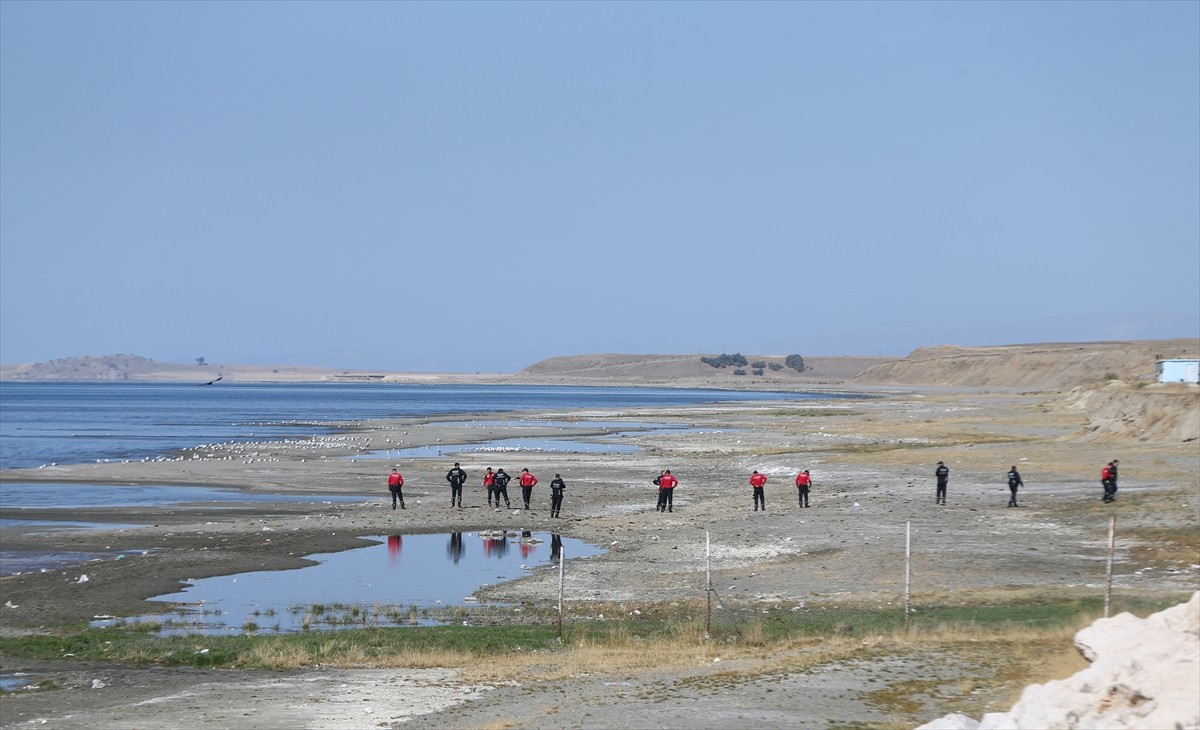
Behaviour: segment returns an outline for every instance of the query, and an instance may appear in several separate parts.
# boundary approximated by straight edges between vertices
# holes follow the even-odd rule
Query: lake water
[[[677,389],[501,385],[433,385],[358,383],[219,384],[207,387],[175,383],[56,383],[0,382],[0,469],[105,461],[157,459],[203,444],[306,438],[335,431],[337,424],[454,414],[483,414],[533,410],[612,409],[737,401],[828,400],[846,396],[837,394]]]
[[[168,615],[151,615],[130,619],[99,619],[93,626],[125,625],[131,622],[154,622],[163,625],[163,633],[235,634],[248,632],[275,633],[368,626],[427,625],[468,620],[471,614],[450,609],[480,605],[473,594],[483,586],[518,578],[542,566],[557,565],[559,558],[574,559],[600,554],[600,548],[552,533],[499,531],[376,536],[377,544],[341,552],[306,556],[319,564],[294,570],[253,572],[198,580],[181,592],[159,596],[152,600],[175,604],[178,610]]]

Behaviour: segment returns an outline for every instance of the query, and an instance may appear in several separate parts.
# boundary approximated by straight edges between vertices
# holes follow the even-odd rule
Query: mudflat
[[[568,564],[566,603],[575,617],[706,599],[705,540],[711,544],[714,587],[728,603],[786,607],[897,602],[902,593],[905,533],[913,540],[915,592],[958,595],[1011,589],[1102,592],[1109,519],[1118,516],[1114,588],[1129,593],[1173,595],[1200,588],[1200,554],[1186,536],[1200,527],[1200,455],[1196,441],[1102,437],[1064,393],[874,387],[835,402],[804,401],[522,414],[525,419],[652,422],[684,427],[615,436],[609,428],[521,428],[520,435],[614,440],[643,447],[630,453],[503,452],[398,460],[365,457],[374,449],[486,441],[515,435],[505,426],[462,427],[463,417],[368,424],[322,442],[227,445],[200,457],[175,461],[73,465],[3,473],[7,481],[230,486],[251,493],[357,496],[341,503],[232,503],[122,509],[0,509],[3,517],[68,519],[143,525],[113,529],[6,533],[5,550],[104,551],[126,555],[63,570],[3,577],[0,627],[5,635],[46,631],[101,615],[133,616],[148,613],[147,598],[177,590],[186,579],[303,566],[305,555],[361,546],[366,535],[493,530],[553,531],[605,548],[604,554]],[[981,684],[979,706],[996,710],[1017,691],[980,662],[910,650],[890,656],[865,640],[863,657],[789,668],[788,659],[702,643],[689,658],[651,669],[577,670],[547,682],[529,674],[451,668],[311,667],[277,672],[187,669],[0,658],[4,673],[27,672],[54,679],[58,689],[0,696],[0,727],[42,723],[55,728],[388,727],[417,718],[426,727],[815,727],[921,722],[946,713],[937,693],[921,693],[901,716],[877,703],[878,671],[886,665],[890,684],[938,676],[951,683],[975,672]],[[480,481],[487,466],[537,473],[533,510],[489,510]],[[557,599],[557,570],[544,569],[482,591],[485,600],[552,605]],[[672,512],[657,512],[653,478],[667,468],[679,478]],[[1101,503],[1100,466],[1121,459],[1120,493],[1114,504]],[[461,509],[450,506],[446,472],[456,460],[470,473]],[[385,478],[394,465],[404,473],[407,510],[392,511]],[[550,518],[548,483],[557,471],[568,484],[561,520]],[[947,505],[935,505],[933,470],[940,459],[951,468]],[[754,511],[748,479],[754,469],[768,476],[765,511]],[[793,479],[801,468],[812,473],[811,507],[800,508]],[[1017,509],[1008,508],[1007,471],[1015,464],[1025,480]]]

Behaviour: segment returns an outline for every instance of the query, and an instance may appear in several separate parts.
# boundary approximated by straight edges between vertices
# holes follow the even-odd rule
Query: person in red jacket
[[[795,482],[798,489],[798,496],[800,506],[805,508],[809,507],[809,494],[812,481],[808,470],[804,470],[797,475]]]
[[[488,467],[483,477],[482,485],[486,490],[489,508],[493,506],[494,480],[495,475],[491,467]],[[499,502],[497,494],[496,505],[494,505],[498,508]]]
[[[749,480],[749,482],[753,489],[754,511],[758,511],[761,503],[762,508],[765,512],[765,502],[764,487],[767,481],[767,477],[755,470]]]
[[[402,476],[397,469],[394,469],[388,477],[388,487],[392,497],[392,509],[396,510],[397,501],[402,509],[406,509],[403,498],[402,489],[404,481]]]
[[[519,483],[522,489],[522,494],[525,510],[529,510],[532,493],[532,489],[538,482],[537,478],[526,467],[522,472],[519,478]]]
[[[659,488],[659,497],[657,511],[673,512],[673,489],[677,486],[678,482],[676,478],[671,474],[670,470],[664,470],[659,477],[654,480]]]

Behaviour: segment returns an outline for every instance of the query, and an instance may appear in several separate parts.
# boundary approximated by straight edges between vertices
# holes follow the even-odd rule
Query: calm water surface
[[[362,383],[248,384],[233,383],[204,386],[174,383],[42,383],[0,382],[0,469],[114,460],[154,459],[203,444],[305,438],[334,431],[337,424],[358,424],[366,421],[454,414],[597,408],[612,409],[737,401],[790,400],[826,400],[845,396],[825,393],[737,392],[720,390],[496,385],[425,385]]]
[[[469,532],[376,536],[378,544],[336,553],[309,555],[318,565],[293,570],[252,572],[197,580],[181,592],[159,596],[152,600],[178,604],[176,614],[96,621],[95,625],[114,625],[136,620],[163,623],[166,633],[245,633],[249,622],[257,632],[291,632],[309,629],[331,629],[369,625],[431,625],[447,621],[445,608],[477,605],[473,593],[484,586],[521,577],[539,566],[557,565],[560,555],[567,560],[601,554],[601,549],[578,540],[544,532],[508,533]]]

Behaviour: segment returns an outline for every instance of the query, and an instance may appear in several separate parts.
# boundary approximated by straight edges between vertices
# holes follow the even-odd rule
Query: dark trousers
[[[491,506],[493,502],[494,492],[494,487],[491,485],[486,485],[485,487],[488,501],[488,505]],[[498,499],[497,502],[498,505]]]
[[[765,501],[764,488],[756,485],[753,489],[753,496],[755,511],[759,509],[760,503],[763,510],[765,510]]]
[[[451,483],[452,491],[451,506],[457,505],[461,507],[462,489],[462,484],[457,484]]]
[[[1011,493],[1010,501],[1008,506],[1017,506],[1017,501],[1018,485],[1010,485],[1010,489]]]
[[[561,509],[563,494],[561,491],[552,491],[551,507],[552,517],[556,517]]]
[[[673,489],[666,489],[660,488],[659,492],[657,509],[660,511],[673,511]]]
[[[499,506],[501,495],[503,497],[506,507],[510,506],[509,496],[507,492],[507,485],[503,486],[497,486],[493,488],[496,506]]]
[[[404,499],[402,493],[402,488],[397,487],[395,488],[390,488],[392,499],[392,507],[395,508],[398,502],[403,508],[404,504]]]
[[[809,497],[810,489],[807,487],[798,487],[798,495],[799,505],[803,507],[809,507]]]
[[[532,492],[532,486],[527,487],[522,485],[522,496],[525,509],[529,509]]]
[[[939,483],[937,486],[936,491],[935,503],[945,503],[947,490],[947,484],[943,483]]]
[[[1104,489],[1104,501],[1109,502],[1114,501],[1117,490],[1117,485],[1115,480],[1110,479],[1102,482]]]

